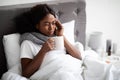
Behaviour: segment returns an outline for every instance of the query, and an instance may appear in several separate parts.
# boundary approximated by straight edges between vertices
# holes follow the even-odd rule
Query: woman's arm
[[[71,43],[67,40],[65,36],[64,37],[64,44],[67,51],[70,55],[76,58],[81,59],[82,59],[81,54]]]
[[[61,25],[60,21],[56,20],[56,25],[58,29],[57,28],[56,35],[59,36],[64,36],[64,44],[67,51],[70,55],[76,58],[81,59],[82,59],[81,54],[73,45],[69,42],[63,34],[64,29],[63,28],[62,23]]]
[[[49,40],[48,38],[48,42],[47,40],[43,45],[41,49],[36,56],[32,59],[26,58],[22,58],[21,60],[22,70],[22,74],[23,76],[28,78],[38,70],[42,63],[45,55],[47,52],[53,49],[53,45],[52,44],[53,40],[51,37]]]
[[[34,58],[34,59],[23,58],[21,59],[22,69],[22,75],[25,77],[29,78],[32,74],[36,72],[42,63],[45,53],[45,51],[44,53],[41,49],[40,51]]]

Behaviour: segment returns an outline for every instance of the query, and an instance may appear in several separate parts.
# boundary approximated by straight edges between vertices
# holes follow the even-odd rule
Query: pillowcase
[[[75,20],[73,20],[62,24],[64,28],[64,34],[66,38],[67,38],[70,43],[74,44],[75,42],[74,36],[74,32]]]
[[[13,67],[13,66],[19,63],[20,63],[20,56],[19,58],[20,54],[19,56],[20,52],[20,47],[19,43],[20,35],[19,33],[13,33],[15,34],[4,35],[3,38],[3,44],[6,57],[7,63],[8,70],[9,69]]]

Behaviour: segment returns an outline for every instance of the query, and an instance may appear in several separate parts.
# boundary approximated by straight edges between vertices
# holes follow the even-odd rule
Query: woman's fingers
[[[54,39],[53,38],[49,38],[43,45],[42,49],[46,50],[46,52],[47,52],[54,49],[54,45],[55,45],[54,43]]]
[[[53,38],[49,38],[48,41],[48,45],[51,51],[52,50],[53,50],[55,46],[55,43]]]
[[[58,30],[59,28],[59,30],[63,28],[61,22],[60,21],[56,19],[56,25]]]
[[[62,25],[60,21],[58,20],[56,20],[56,28],[57,28],[55,32],[57,36],[63,36],[63,32],[64,30]]]

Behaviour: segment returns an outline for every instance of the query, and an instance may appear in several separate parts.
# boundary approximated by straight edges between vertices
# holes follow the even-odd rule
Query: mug
[[[63,36],[55,36],[57,37],[53,37],[54,41],[54,50],[60,50],[64,49],[64,41]]]

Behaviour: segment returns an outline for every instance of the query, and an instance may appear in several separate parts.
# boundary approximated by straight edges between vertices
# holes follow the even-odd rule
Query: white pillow
[[[19,56],[20,52],[20,47],[19,42],[20,34],[16,33],[12,34],[6,35],[3,36],[3,44],[6,57],[7,61],[7,65],[8,69],[12,68],[13,66],[19,63],[20,63],[20,56],[19,58],[20,54]]]
[[[64,28],[64,34],[66,38],[67,38],[70,43],[74,44],[75,43],[74,36],[74,32],[75,20],[73,20],[62,24]]]

